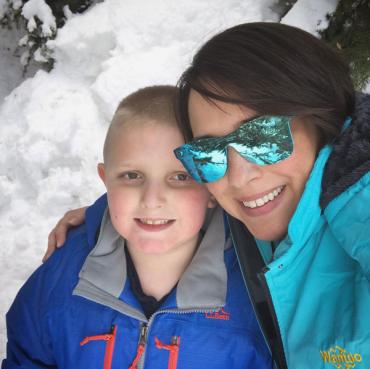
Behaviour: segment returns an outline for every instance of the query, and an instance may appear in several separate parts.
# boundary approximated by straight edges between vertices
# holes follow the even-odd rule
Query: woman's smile
[[[285,186],[280,186],[269,192],[260,195],[254,200],[248,200],[250,201],[245,200],[241,202],[242,208],[246,215],[253,217],[256,217],[268,214],[278,207],[281,202],[283,201],[284,193]]]

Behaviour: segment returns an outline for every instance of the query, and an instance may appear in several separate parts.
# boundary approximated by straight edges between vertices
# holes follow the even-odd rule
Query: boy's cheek
[[[211,196],[209,192],[204,188],[196,188],[194,189],[190,189],[186,191],[182,194],[181,199],[179,200],[184,207],[184,209],[187,208],[194,213],[194,211],[201,212],[199,211],[203,211],[205,212],[210,202]]]
[[[125,213],[130,209],[132,205],[132,201],[134,200],[133,196],[127,193],[122,193],[119,191],[110,191],[108,190],[107,196],[108,200],[108,204],[111,215],[116,217],[121,216]]]

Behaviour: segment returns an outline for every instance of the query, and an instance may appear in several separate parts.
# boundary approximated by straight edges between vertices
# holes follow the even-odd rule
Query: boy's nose
[[[144,189],[142,196],[142,207],[148,209],[154,209],[163,207],[163,206],[165,202],[165,192],[163,187],[158,184],[147,184]]]
[[[261,177],[262,173],[262,167],[250,162],[239,154],[234,148],[230,147],[228,149],[228,168],[226,174],[227,179],[230,186],[237,188],[242,188],[249,182],[256,179]]]

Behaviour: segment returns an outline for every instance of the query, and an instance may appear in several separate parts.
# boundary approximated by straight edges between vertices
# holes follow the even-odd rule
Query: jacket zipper
[[[246,289],[250,297],[251,303],[264,338],[278,369],[287,369],[287,363],[276,314],[272,301],[271,295],[266,281],[265,274],[268,270],[259,250],[253,235],[247,230],[242,222],[228,215],[227,218],[230,230],[230,234],[236,253]],[[267,312],[266,317],[261,307],[265,304]],[[271,326],[273,332],[269,332]]]
[[[164,310],[160,310],[154,313],[149,319],[147,323],[143,323],[141,327],[140,335],[137,354],[135,359],[137,358],[140,346],[143,348],[140,351],[140,356],[135,364],[136,364],[136,367],[132,367],[132,363],[129,369],[143,369],[145,361],[146,347],[147,339],[149,330],[154,319],[156,315],[168,313],[169,314],[181,314],[200,313],[204,313],[204,314],[213,312],[217,311],[222,308],[222,306],[208,309],[206,309],[177,310],[171,309]],[[172,339],[172,345],[177,344],[178,348],[180,341],[179,338],[181,337],[173,336]],[[177,360],[178,352],[175,356],[175,354],[170,355],[170,359],[175,360],[171,365],[177,364]],[[175,365],[174,369],[177,367]]]
[[[139,367],[142,367],[141,363],[143,362],[142,358],[145,351],[147,336],[148,327],[146,323],[143,323],[140,330],[140,333],[138,345],[136,355],[132,363],[129,368],[130,369],[139,369]]]
[[[97,335],[93,336],[88,336],[83,339],[80,344],[82,347],[86,344],[91,341],[96,341],[101,340],[106,341],[106,346],[104,360],[104,364],[103,369],[111,369],[112,362],[114,350],[115,342],[117,331],[117,325],[113,325],[110,334]]]
[[[275,332],[276,332],[280,344],[277,347],[277,352],[279,359],[280,363],[279,364],[279,368],[283,369],[287,369],[287,363],[284,348],[283,346],[281,333],[275,309],[273,303],[272,298],[267,282],[265,274],[269,271],[269,267],[265,267],[261,272],[257,274],[257,276],[261,283],[263,289],[265,293],[267,305],[271,314]]]

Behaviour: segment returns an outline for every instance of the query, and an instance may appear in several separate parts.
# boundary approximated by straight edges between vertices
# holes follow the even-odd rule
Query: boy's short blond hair
[[[179,96],[177,87],[168,85],[157,85],[143,88],[129,95],[122,100],[115,112],[110,125],[108,129],[104,145],[103,156],[104,154],[104,163],[107,160],[109,149],[115,136],[120,128],[129,124],[135,124],[155,121],[171,125],[177,125],[178,109],[178,102]]]

